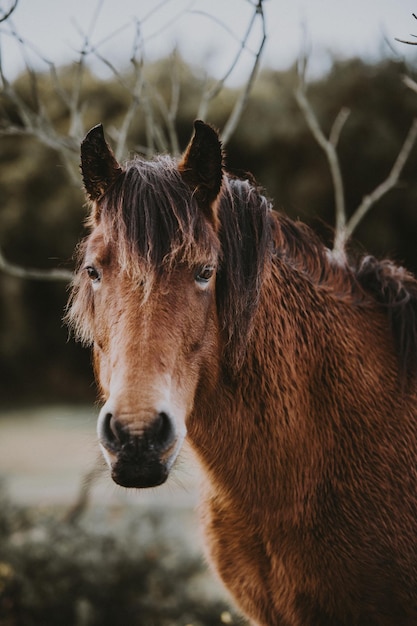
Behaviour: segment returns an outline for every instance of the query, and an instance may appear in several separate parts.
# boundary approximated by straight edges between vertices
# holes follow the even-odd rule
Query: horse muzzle
[[[104,456],[111,470],[112,478],[119,485],[129,488],[144,488],[158,486],[167,480],[170,470],[177,456],[182,443],[177,436],[174,421],[168,413],[160,412],[153,415],[152,419],[147,421],[147,425],[138,430],[118,419],[114,413],[108,410],[105,405],[100,413],[97,426],[99,440]]]

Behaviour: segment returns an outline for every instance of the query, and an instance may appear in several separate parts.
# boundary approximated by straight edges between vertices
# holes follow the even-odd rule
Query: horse
[[[417,280],[399,264],[367,255],[343,260],[331,252],[307,226],[277,211],[253,178],[234,175],[225,167],[223,149],[216,129],[198,120],[187,148],[178,159],[163,154],[146,161],[137,156],[123,165],[118,164],[99,124],[88,133],[81,146],[81,171],[90,206],[89,231],[79,250],[79,262],[68,306],[68,319],[78,339],[92,346],[94,369],[103,402],[97,425],[98,441],[115,482],[127,488],[148,488],[162,484],[173,470],[186,437],[201,468],[201,520],[209,560],[242,614],[258,626],[409,626],[417,624]]]

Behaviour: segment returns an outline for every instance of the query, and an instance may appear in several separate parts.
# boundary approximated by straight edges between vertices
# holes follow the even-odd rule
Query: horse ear
[[[199,205],[209,218],[215,223],[217,218],[215,210],[214,203],[220,192],[223,174],[223,156],[221,143],[217,132],[210,126],[197,119],[194,123],[194,133],[178,167],[184,181],[188,184],[196,198]]]
[[[100,124],[90,130],[82,142],[81,147],[81,170],[85,189],[91,201],[99,200],[121,173],[122,169],[115,158],[111,149],[107,143],[104,136],[103,126]]]

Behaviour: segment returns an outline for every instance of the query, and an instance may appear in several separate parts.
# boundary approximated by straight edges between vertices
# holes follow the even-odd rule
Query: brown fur
[[[340,265],[306,227],[276,213],[254,184],[225,175],[219,192],[207,206],[208,190],[218,189],[220,149],[215,148],[215,133],[202,125],[196,127],[198,158],[188,161],[193,142],[179,165],[165,157],[149,162],[131,161],[93,209],[92,231],[82,249],[83,263],[100,267],[100,285],[94,291],[84,270],[76,278],[69,317],[79,336],[94,345],[96,372],[107,408],[101,419],[112,427],[107,457],[116,481],[128,485],[142,484],[146,458],[146,482],[157,484],[151,469],[164,464],[176,443],[170,440],[156,457],[154,417],[164,379],[170,381],[171,420],[179,430],[182,420],[204,473],[202,516],[211,561],[243,612],[258,626],[409,626],[417,624],[417,450],[416,337],[417,283],[413,276],[390,262],[366,258],[350,267]],[[202,287],[198,272],[210,265],[217,270]],[[83,178],[88,180],[88,158],[84,158]]]

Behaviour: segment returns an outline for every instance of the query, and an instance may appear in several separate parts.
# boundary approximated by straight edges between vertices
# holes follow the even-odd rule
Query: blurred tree
[[[285,72],[264,71],[259,77],[240,122],[239,131],[232,136],[227,147],[229,166],[252,171],[275,201],[275,207],[314,225],[330,245],[334,220],[334,193],[326,157],[312,136],[294,96],[297,80],[295,68]],[[72,250],[82,235],[85,210],[80,178],[74,185],[69,182],[67,169],[57,158],[57,151],[24,132],[10,135],[7,131],[12,123],[19,129],[19,112],[13,102],[3,97],[1,101],[0,121],[7,133],[0,142],[0,243],[9,261],[19,266],[72,270]],[[403,83],[404,65],[390,61],[370,65],[355,59],[348,62],[335,62],[329,74],[309,86],[309,100],[324,133],[328,136],[338,112],[347,106],[351,110],[338,139],[338,156],[344,183],[346,210],[349,217],[363,198],[388,176],[417,111],[417,96]],[[22,387],[28,399],[91,399],[93,393],[88,353],[67,340],[67,333],[60,321],[66,297],[65,285],[23,281],[3,273],[0,277],[1,306],[0,311],[0,388],[3,396],[22,399]],[[383,198],[357,229],[353,245],[368,250],[377,255],[392,255],[417,271],[417,253],[415,245],[417,185],[415,174],[417,155],[414,149],[397,185]],[[169,103],[172,65],[175,61],[179,85],[178,108],[175,125],[179,150],[186,144],[200,99],[202,83],[198,73],[176,56],[146,68],[147,82],[158,85],[165,103]],[[80,97],[85,104],[84,123],[89,126],[102,121],[114,141],[129,102],[129,94],[117,78],[105,83],[88,74]],[[230,115],[238,94],[225,87],[210,109],[210,121],[222,128]],[[70,117],[58,94],[52,90],[47,97],[47,114],[64,138],[70,124]],[[148,151],[146,118],[139,114],[132,119],[125,141],[136,151]],[[19,78],[12,86],[22,100],[31,102],[30,75]],[[61,68],[60,79],[65,89],[70,90],[74,68]],[[78,150],[73,147],[73,170],[76,175]],[[37,78],[39,85],[48,82],[43,74]]]
[[[247,37],[257,20],[261,22],[259,45],[246,83],[241,89],[225,88],[226,76],[214,81],[202,70],[186,64],[177,54],[153,64],[143,63],[139,30],[133,45],[129,67],[122,73],[102,58],[112,72],[112,79],[103,82],[91,73],[87,63],[89,55],[99,54],[86,41],[77,61],[69,67],[58,68],[49,62],[49,72],[38,74],[30,68],[14,82],[8,82],[0,62],[0,135],[0,270],[0,327],[0,394],[12,400],[84,400],[94,395],[88,353],[67,340],[67,332],[60,322],[66,298],[66,284],[71,276],[73,251],[83,232],[84,200],[78,168],[79,145],[86,129],[102,121],[119,158],[124,158],[130,149],[150,157],[156,152],[179,153],[189,139],[193,118],[201,116],[223,130],[223,139],[227,142],[228,164],[233,168],[251,171],[274,199],[275,208],[313,224],[330,246],[332,242],[335,212],[334,189],[326,155],[314,139],[294,96],[298,82],[296,67],[284,72],[266,70],[256,78],[265,39],[265,26],[261,1],[253,3],[254,11],[247,32]],[[417,95],[404,84],[403,75],[407,71],[409,84],[413,77],[402,63],[385,60],[373,65],[355,59],[343,62],[335,61],[329,73],[308,86],[308,104],[325,138],[333,136],[337,125],[337,158],[341,173],[347,219],[367,195],[388,177],[417,111]],[[415,174],[417,155],[414,148],[398,182],[358,227],[350,247],[366,249],[379,256],[392,255],[416,271],[417,185]],[[51,283],[23,281],[20,276],[54,279]],[[349,108],[350,114],[342,119],[338,113]],[[239,51],[227,70],[235,65]],[[239,133],[233,133],[239,123]]]
[[[26,73],[12,83],[7,79],[0,54],[0,133],[3,138],[0,148],[0,184],[2,191],[0,202],[0,284],[1,307],[0,312],[0,391],[22,400],[22,386],[27,399],[84,398],[87,390],[78,384],[81,375],[87,382],[88,356],[83,357],[80,373],[80,349],[65,342],[65,331],[60,322],[65,301],[65,285],[71,278],[71,265],[68,261],[82,231],[83,202],[78,171],[78,148],[87,129],[102,121],[113,142],[117,158],[124,158],[128,146],[149,157],[158,152],[179,153],[194,117],[207,116],[216,122],[213,107],[224,97],[226,81],[254,33],[258,33],[258,46],[252,53],[252,65],[246,82],[241,89],[227,92],[227,115],[220,120],[224,144],[230,139],[245,108],[257,74],[266,36],[262,0],[256,0],[246,31],[223,77],[215,81],[205,73],[187,66],[175,52],[168,60],[150,65],[144,62],[141,29],[137,22],[128,69],[121,73],[92,43],[87,33],[77,61],[69,67],[58,68],[47,59],[43,59],[50,71],[37,74],[27,62]],[[114,79],[106,83],[92,75],[88,63],[91,56],[100,59],[112,73]],[[26,52],[29,45],[12,29],[10,33]],[[17,282],[22,279],[36,279],[37,283]],[[44,285],[41,280],[55,283]]]
[[[369,64],[357,59],[342,62],[335,61],[329,74],[309,85],[308,98],[324,134],[329,137],[332,126],[340,111],[347,108],[351,111],[338,140],[338,154],[344,186],[347,217],[351,216],[361,200],[387,177],[399,153],[417,112],[417,96],[404,84],[403,77],[408,69],[402,63],[384,60],[376,64]],[[335,212],[332,180],[325,154],[314,139],[293,95],[297,85],[297,73],[295,69],[287,72],[265,72],[259,78],[249,106],[242,118],[238,133],[228,148],[229,162],[235,164],[244,153],[246,168],[254,172],[265,186],[277,209],[283,209],[293,217],[298,216],[315,226],[328,243],[332,245]],[[417,213],[415,209],[417,150],[414,148],[397,184],[359,225],[351,245],[364,248],[379,256],[394,255],[415,271],[417,267],[414,239],[417,227]]]

